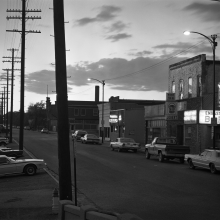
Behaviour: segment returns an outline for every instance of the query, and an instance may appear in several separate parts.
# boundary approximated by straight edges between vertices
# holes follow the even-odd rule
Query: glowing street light
[[[210,43],[212,48],[213,54],[213,118],[211,124],[212,124],[213,140],[213,149],[215,149],[215,127],[217,124],[217,118],[215,116],[215,51],[217,44],[218,43],[214,40],[216,40],[217,36],[216,34],[212,35],[211,34],[211,38],[199,32],[191,31],[184,31],[185,36],[186,35],[190,35],[192,33],[198,34],[206,38]]]
[[[102,144],[104,141],[104,92],[105,80],[100,80],[93,78],[88,78],[88,82],[89,81],[93,80],[98,82],[102,84],[103,87],[102,92],[103,92],[102,97],[102,122],[101,120],[102,128]]]

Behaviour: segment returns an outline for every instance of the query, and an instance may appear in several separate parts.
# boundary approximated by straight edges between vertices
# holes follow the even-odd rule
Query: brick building
[[[213,104],[213,60],[206,60],[206,55],[202,54],[197,56],[169,66],[168,91],[167,100],[164,109],[163,118],[165,131],[165,135],[177,138],[180,144],[190,145],[192,153],[197,153],[202,151],[203,149],[212,147],[212,128],[211,123]],[[215,96],[216,110],[216,116],[219,124],[215,127],[216,147],[220,147],[220,79],[220,61],[216,61],[215,71],[216,69],[215,86],[216,92]],[[145,118],[148,119],[150,115],[147,115],[145,109]],[[159,117],[157,116],[152,117],[155,120]]]

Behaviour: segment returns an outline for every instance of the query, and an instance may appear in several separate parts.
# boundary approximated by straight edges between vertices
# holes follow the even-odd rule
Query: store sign
[[[175,101],[175,93],[166,93],[166,101]]]
[[[175,102],[166,102],[166,115],[165,113],[166,120],[176,120],[178,119],[177,114],[177,103]]]
[[[184,111],[184,124],[196,124],[197,122],[197,110],[193,110],[189,111]]]
[[[211,124],[213,116],[213,111],[211,110],[200,110],[199,113],[199,123],[202,124]],[[220,111],[215,111],[215,118],[217,118],[217,124],[220,124]]]
[[[110,118],[109,121],[111,123],[118,123],[118,119]]]

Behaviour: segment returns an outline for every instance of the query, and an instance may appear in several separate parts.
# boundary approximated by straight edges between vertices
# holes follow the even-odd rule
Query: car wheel
[[[182,163],[184,163],[184,158],[180,158],[180,163],[184,164]]]
[[[113,149],[112,145],[110,145],[111,150],[114,151],[114,147]]]
[[[150,155],[151,156],[147,149],[146,148],[145,153],[146,159],[150,159]]]
[[[191,159],[188,160],[189,168],[191,169],[195,169],[195,167]]]
[[[133,152],[136,153],[137,153],[137,149],[134,149]]]
[[[0,145],[1,146],[6,146],[6,143],[5,142],[1,142]]]
[[[164,157],[161,151],[159,154],[159,161],[162,162],[164,161]]]
[[[217,171],[214,164],[210,164],[210,170],[212,174],[216,174],[217,172]]]
[[[25,166],[24,170],[25,174],[31,176],[35,174],[36,172],[36,167],[33,165],[28,165],[26,166]]]
[[[122,149],[118,148],[118,152],[121,152],[121,150]]]

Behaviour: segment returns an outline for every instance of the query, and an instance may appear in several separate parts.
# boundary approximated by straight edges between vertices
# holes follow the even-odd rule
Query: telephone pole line
[[[54,24],[55,53],[55,58],[56,66],[55,64],[56,85],[57,101],[58,123],[58,149],[59,171],[59,190],[60,200],[72,200],[71,177],[70,151],[69,140],[69,133],[68,110],[67,92],[67,88],[66,57],[65,41],[64,18],[64,5],[63,0],[53,0]]]
[[[22,16],[7,16],[7,19],[20,19],[22,22],[22,30],[7,30],[5,31],[12,32],[21,32],[21,56],[21,83],[20,102],[20,121],[19,140],[19,150],[23,150],[23,145],[24,127],[24,89],[25,69],[25,34],[28,33],[42,33],[39,31],[26,31],[26,29],[25,24],[26,20],[30,19],[34,20],[35,19],[41,19],[41,17],[38,17],[26,16],[27,13],[34,12],[41,12],[41,10],[26,10],[26,1],[28,0],[22,0],[22,10],[12,9],[6,11],[9,12],[17,12],[22,13]]]
[[[12,60],[2,61],[5,62],[11,62],[12,64],[12,69],[6,69],[8,73],[9,70],[11,70],[11,106],[10,123],[10,133],[9,142],[12,143],[12,134],[13,118],[13,96],[14,80],[14,62],[22,62],[20,61],[14,61],[14,59],[22,59],[19,57],[14,57],[14,52],[17,51],[18,51],[18,49],[12,48],[13,49],[9,49],[7,50],[12,52],[12,57],[2,57],[5,58],[10,59]],[[8,117],[7,120],[8,122]],[[17,70],[16,68],[15,70]]]

